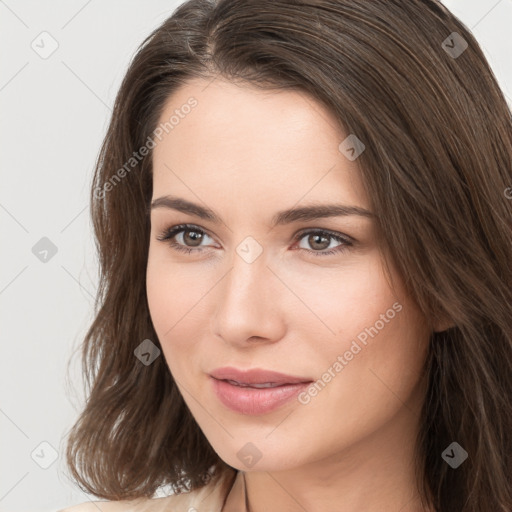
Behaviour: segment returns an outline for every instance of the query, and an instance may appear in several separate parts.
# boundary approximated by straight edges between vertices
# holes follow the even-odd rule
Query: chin
[[[270,443],[256,440],[239,443],[234,442],[230,449],[224,444],[221,450],[215,450],[221,459],[226,463],[236,469],[246,472],[257,471],[255,472],[264,471],[273,472],[289,470],[306,463],[303,459],[303,451],[300,446],[283,446],[282,440],[275,439],[281,444],[280,448],[273,447]],[[297,454],[301,454],[302,458],[297,458]]]

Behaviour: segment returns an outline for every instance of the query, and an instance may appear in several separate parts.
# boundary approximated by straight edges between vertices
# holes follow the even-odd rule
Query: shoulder
[[[189,512],[197,502],[199,491],[191,491],[193,492],[169,496],[164,498],[142,499],[126,501],[90,501],[61,510],[56,512],[154,512]],[[205,504],[212,505],[217,504],[214,500],[202,501],[203,507]]]
[[[165,498],[115,501],[92,501],[86,502],[57,511],[58,512],[151,512],[172,511],[188,512],[188,508],[183,510],[184,506],[191,508],[193,506],[188,504],[192,502],[194,492],[189,493],[169,496]]]
[[[229,477],[226,478],[216,479],[201,488],[191,491],[160,498],[114,501],[92,501],[86,502],[56,511],[59,512],[175,512],[195,512],[195,510],[220,510],[221,506],[232,483],[233,479]]]

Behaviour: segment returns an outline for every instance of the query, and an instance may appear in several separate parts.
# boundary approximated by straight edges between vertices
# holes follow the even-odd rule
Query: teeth
[[[240,383],[236,381],[231,380],[227,380],[230,384],[242,387],[264,388],[269,388],[278,387],[280,384],[275,383],[247,384]]]

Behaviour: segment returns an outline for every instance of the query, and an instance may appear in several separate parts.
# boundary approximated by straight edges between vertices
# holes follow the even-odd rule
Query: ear
[[[434,321],[433,328],[434,332],[439,333],[447,330],[456,326],[454,322],[450,318],[446,316],[442,316]]]

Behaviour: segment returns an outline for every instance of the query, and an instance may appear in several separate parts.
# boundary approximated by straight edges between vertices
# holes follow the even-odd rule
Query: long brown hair
[[[149,142],[169,95],[192,78],[214,79],[216,75],[269,90],[300,90],[331,109],[346,134],[355,134],[366,146],[358,161],[384,244],[408,290],[431,324],[445,316],[453,327],[431,335],[425,370],[429,381],[417,446],[417,479],[424,502],[440,512],[503,512],[512,510],[512,225],[512,114],[477,41],[461,21],[435,0],[188,0],[141,43],[118,92],[111,121],[97,160],[91,192],[91,214],[99,254],[100,284],[95,305],[95,317],[81,348],[88,399],[67,440],[67,463],[80,488],[105,500],[151,497],[159,487],[168,484],[177,492],[199,488],[213,476],[234,474],[234,470],[217,456],[186,406],[162,356],[146,366],[133,353],[146,338],[160,346],[149,315],[145,284],[150,225],[148,207],[152,192],[152,155],[132,161],[133,153]],[[454,441],[466,451],[469,457],[455,470],[441,456]]]

